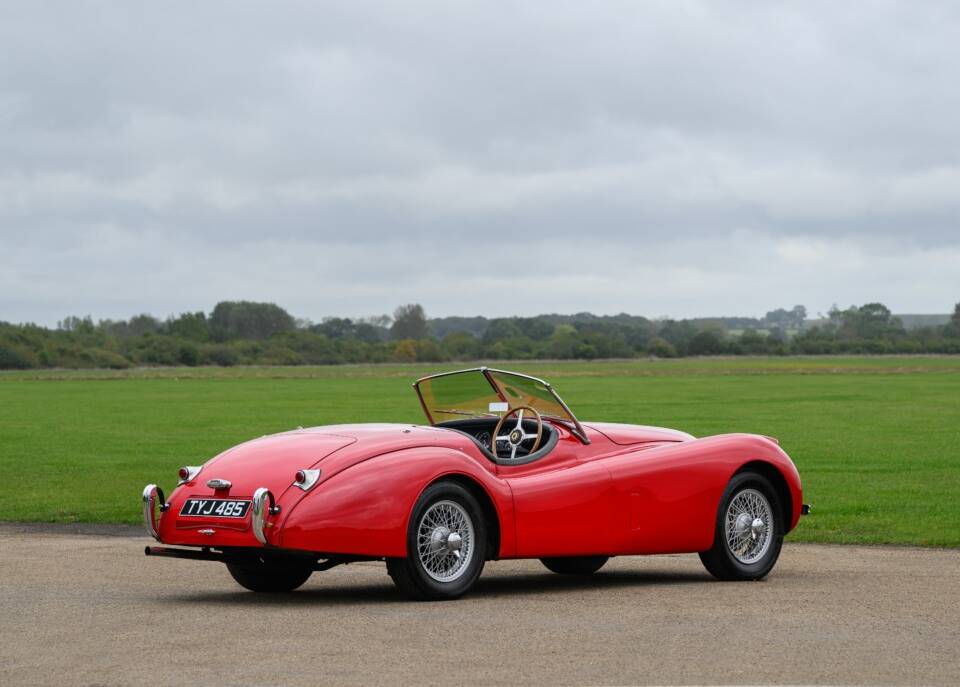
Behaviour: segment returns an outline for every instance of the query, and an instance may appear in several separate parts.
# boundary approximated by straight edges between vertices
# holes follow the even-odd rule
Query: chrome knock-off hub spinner
[[[460,534],[445,527],[440,527],[433,530],[430,536],[430,550],[434,552],[449,553],[459,557],[459,553],[463,545],[463,540]]]

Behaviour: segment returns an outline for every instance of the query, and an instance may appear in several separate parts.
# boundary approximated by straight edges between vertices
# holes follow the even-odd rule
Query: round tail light
[[[295,482],[302,484],[306,481],[306,473],[302,470],[298,470],[295,475]]]
[[[188,466],[190,465],[179,468],[178,473],[179,483],[182,484],[186,483],[194,479],[202,469],[202,466]]]

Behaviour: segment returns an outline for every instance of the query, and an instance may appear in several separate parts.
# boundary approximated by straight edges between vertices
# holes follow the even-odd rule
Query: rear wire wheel
[[[755,472],[747,471],[734,475],[721,498],[716,518],[714,542],[712,548],[699,554],[702,563],[713,576],[723,580],[756,580],[767,576],[779,557],[784,535],[783,512],[776,491],[766,477]]]
[[[387,572],[401,591],[413,598],[425,600],[439,600],[459,597],[472,587],[482,571],[487,553],[487,531],[481,508],[474,496],[464,487],[454,482],[443,481],[431,485],[421,494],[412,511],[407,534],[407,556],[403,558],[387,558]]]

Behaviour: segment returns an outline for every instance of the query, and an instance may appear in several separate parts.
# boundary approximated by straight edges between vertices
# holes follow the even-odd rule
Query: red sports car
[[[526,375],[483,367],[425,377],[413,384],[429,425],[363,424],[302,428],[253,440],[227,450],[201,466],[180,468],[178,485],[168,501],[155,484],[143,490],[143,511],[147,532],[164,544],[191,548],[147,547],[146,554],[223,562],[239,585],[260,593],[296,590],[314,572],[357,560],[385,560],[389,575],[404,593],[423,600],[460,597],[476,582],[487,559],[538,558],[555,573],[585,575],[598,571],[611,556],[696,552],[711,574],[725,580],[762,579],[776,563],[784,537],[806,512],[797,468],[774,439],[759,435],[727,434],[698,439],[683,432],[655,427],[579,421],[549,383]]]

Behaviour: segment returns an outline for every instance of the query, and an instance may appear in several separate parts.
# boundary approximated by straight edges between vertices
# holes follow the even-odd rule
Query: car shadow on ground
[[[634,588],[638,590],[667,586],[694,584],[712,584],[712,579],[707,573],[615,570],[586,576],[560,575],[547,572],[514,574],[508,573],[484,575],[464,598],[477,600],[529,596],[580,594],[592,590]],[[312,604],[321,605],[363,605],[373,603],[406,603],[411,602],[398,591],[383,569],[383,583],[351,585],[322,586],[323,573],[315,573],[308,585],[294,592],[277,594],[257,594],[239,588],[231,581],[225,581],[227,588],[217,591],[202,591],[165,596],[167,600],[223,606],[276,606]]]

